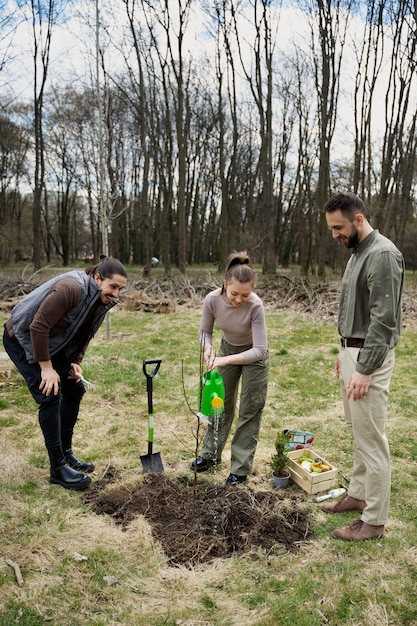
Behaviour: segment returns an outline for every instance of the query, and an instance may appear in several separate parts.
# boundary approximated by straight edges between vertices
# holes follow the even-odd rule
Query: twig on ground
[[[111,465],[111,463],[109,460],[108,463],[105,469],[103,474],[102,475],[100,480],[103,480],[107,473]]]
[[[21,586],[24,584],[23,575],[22,577],[20,566],[15,562],[9,559],[5,559],[6,564],[10,566],[13,569],[15,574],[16,580],[19,586]]]

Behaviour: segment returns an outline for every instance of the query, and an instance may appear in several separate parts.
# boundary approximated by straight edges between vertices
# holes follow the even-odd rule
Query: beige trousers
[[[391,471],[389,447],[385,431],[390,380],[395,362],[395,355],[394,350],[390,349],[382,366],[372,374],[370,387],[366,396],[358,400],[346,399],[346,391],[351,375],[355,371],[359,348],[341,348],[339,355],[340,371],[340,379],[346,424],[354,442],[354,461],[352,475],[348,491],[349,495],[356,499],[365,500],[367,504],[360,518],[366,523],[372,525],[383,525],[387,523],[390,500],[391,482]]]

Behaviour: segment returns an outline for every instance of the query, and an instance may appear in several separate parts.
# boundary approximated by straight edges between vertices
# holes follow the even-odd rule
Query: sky
[[[51,80],[73,79],[77,76],[90,74],[95,68],[90,65],[95,62],[95,48],[96,4],[95,0],[85,0],[80,2],[71,2],[71,11],[65,24],[54,26],[51,50],[50,75]],[[18,98],[31,98],[33,94],[33,37],[30,13],[25,21],[23,11],[16,8],[17,4],[16,0],[8,0],[9,10],[13,10],[17,21],[15,33],[2,34],[2,47],[9,43],[13,58],[7,62],[5,69],[0,74],[0,84],[3,92],[9,90]],[[214,41],[208,34],[206,28],[208,16],[199,2],[192,2],[192,13],[187,26],[187,43],[191,55],[195,57],[204,52],[214,57]],[[121,2],[110,2],[111,10],[105,8],[106,0],[99,0],[99,5],[101,28],[100,34],[102,45],[108,40],[104,29],[109,28],[114,42],[121,36],[121,25],[125,20],[124,9]],[[291,8],[281,9],[279,16],[279,46],[286,50],[292,41],[302,36],[303,27],[297,11]],[[112,55],[107,57],[107,62],[111,65],[123,67],[123,63],[115,54],[113,49]],[[250,39],[250,20],[242,18],[241,23],[241,30],[243,34],[247,32]]]
[[[97,0],[70,1],[70,10],[65,23],[55,26],[53,30],[48,86],[64,82],[76,86],[81,78],[89,84],[95,79],[96,9],[98,5],[100,18],[100,42],[105,47],[109,36],[114,45],[122,35],[125,18],[123,3],[118,0]],[[23,10],[19,9],[17,0],[8,0],[8,11],[13,11],[17,26],[13,32],[3,27],[1,31],[0,52],[9,51],[11,56],[0,73],[0,93],[6,102],[26,100],[30,102],[33,97],[33,38],[31,20],[25,18]],[[283,5],[277,1],[276,21],[278,30],[277,45],[284,55],[294,46],[307,49],[309,45],[309,28],[306,16],[289,3]],[[356,33],[361,37],[362,25],[359,15],[351,21],[345,51],[346,58],[341,83],[340,103],[341,111],[338,133],[343,136],[350,129],[342,121],[352,118],[353,67],[353,42]],[[193,0],[191,4],[192,10],[187,29],[187,42],[190,53],[194,58],[204,53],[214,58],[214,40],[207,35],[208,13],[201,9],[202,3]],[[124,66],[113,45],[111,53],[106,53],[106,65],[117,71]],[[249,40],[253,41],[253,33],[250,25],[252,12],[250,16],[243,14],[240,24],[240,33]],[[383,67],[378,85],[382,105],[389,66],[388,59]],[[385,122],[383,105],[374,109],[374,125],[383,131]],[[413,105],[417,108],[417,89]],[[172,0],[172,6],[178,5]]]

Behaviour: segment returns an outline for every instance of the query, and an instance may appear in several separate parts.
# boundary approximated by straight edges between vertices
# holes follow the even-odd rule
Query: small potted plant
[[[276,452],[272,455],[270,463],[272,470],[273,483],[276,488],[284,488],[288,486],[290,475],[289,471],[285,468],[288,462],[288,458],[286,452],[286,439],[284,431],[278,431],[275,440],[275,448]]]

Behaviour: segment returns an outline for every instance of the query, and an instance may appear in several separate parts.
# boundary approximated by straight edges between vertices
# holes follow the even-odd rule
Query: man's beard
[[[348,248],[355,248],[358,246],[359,242],[359,233],[357,228],[353,226],[352,227],[352,232],[348,239],[346,246]]]

